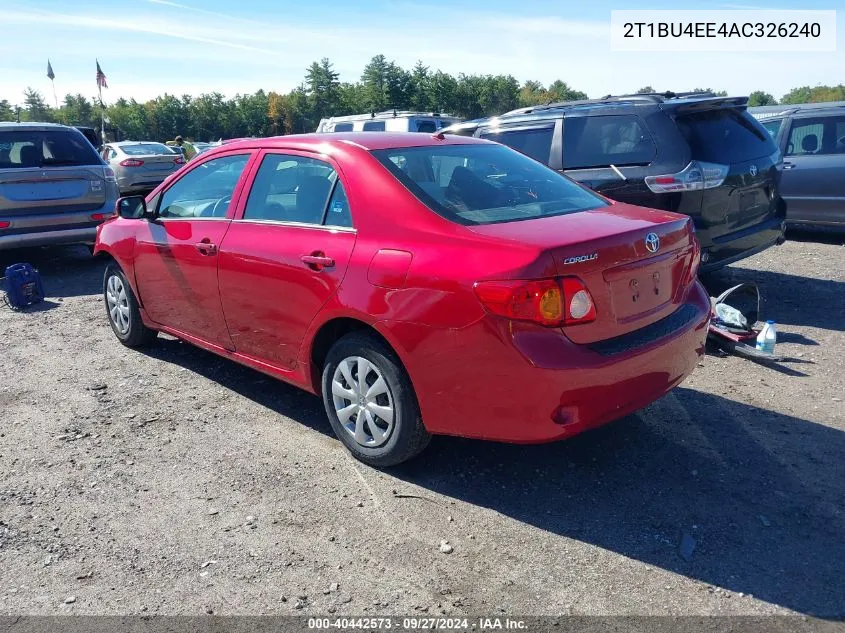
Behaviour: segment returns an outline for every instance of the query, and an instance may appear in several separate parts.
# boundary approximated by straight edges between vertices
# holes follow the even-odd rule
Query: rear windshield
[[[163,144],[157,143],[137,143],[139,144],[123,145],[118,146],[123,153],[131,156],[146,155],[155,155],[159,154],[168,155],[173,153],[169,147]]]
[[[490,144],[472,144],[374,150],[373,154],[409,191],[436,213],[452,221],[467,225],[491,224],[566,214],[607,206],[604,200],[564,176],[505,146]]]
[[[778,150],[770,135],[754,117],[745,111],[734,109],[717,109],[679,116],[677,122],[680,130],[690,145],[693,159],[722,164],[737,163],[771,155]]]
[[[0,132],[0,168],[36,168],[54,166],[70,166],[99,165],[103,163],[93,147],[81,133],[63,130],[38,131],[4,130]]]

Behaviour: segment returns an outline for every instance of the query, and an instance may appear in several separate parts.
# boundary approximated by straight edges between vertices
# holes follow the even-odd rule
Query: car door
[[[138,231],[135,249],[135,278],[141,301],[149,317],[157,323],[228,349],[232,347],[221,309],[217,283],[218,250],[231,221],[231,211],[235,208],[251,154],[243,151],[235,151],[199,162],[149,202],[155,210],[155,219],[145,223]]]
[[[845,115],[834,116],[796,117],[792,119],[785,148],[782,181],[782,195],[787,203],[787,221],[827,224],[845,223],[845,180],[841,177],[845,170]]]
[[[293,369],[307,328],[319,311],[336,292],[345,274],[356,238],[348,201],[339,169],[329,158],[312,154],[283,151],[267,151],[260,157],[248,196],[243,197],[236,215],[221,245],[219,259],[219,286],[224,315],[236,351],[284,369]]]

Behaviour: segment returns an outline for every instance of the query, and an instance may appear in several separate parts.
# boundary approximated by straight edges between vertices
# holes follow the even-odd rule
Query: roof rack
[[[590,99],[549,103],[543,105],[531,106],[510,111],[500,116],[507,116],[532,113],[566,107],[575,107],[585,105],[594,105],[626,102],[645,101],[655,103],[662,103],[668,100],[698,97],[717,97],[713,92],[683,92],[677,93],[670,91],[660,93],[641,93],[618,95],[609,95],[596,99]]]

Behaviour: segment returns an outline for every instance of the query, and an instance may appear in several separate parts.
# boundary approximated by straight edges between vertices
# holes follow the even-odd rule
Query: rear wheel
[[[430,437],[422,423],[417,400],[407,373],[393,351],[377,337],[367,333],[355,332],[340,338],[329,351],[322,377],[323,402],[334,432],[355,457],[363,462],[376,467],[389,467],[410,459],[420,453],[428,444]]]
[[[104,276],[104,299],[108,318],[112,329],[117,338],[126,346],[135,347],[148,344],[156,338],[157,332],[146,327],[142,322],[137,301],[131,288],[124,274],[118,265],[113,262],[107,266]]]

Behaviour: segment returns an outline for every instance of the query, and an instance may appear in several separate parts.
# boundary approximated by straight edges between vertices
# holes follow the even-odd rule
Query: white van
[[[316,133],[363,131],[414,132],[427,133],[434,133],[462,120],[457,117],[435,113],[390,110],[385,112],[344,116],[327,118],[320,120]]]

